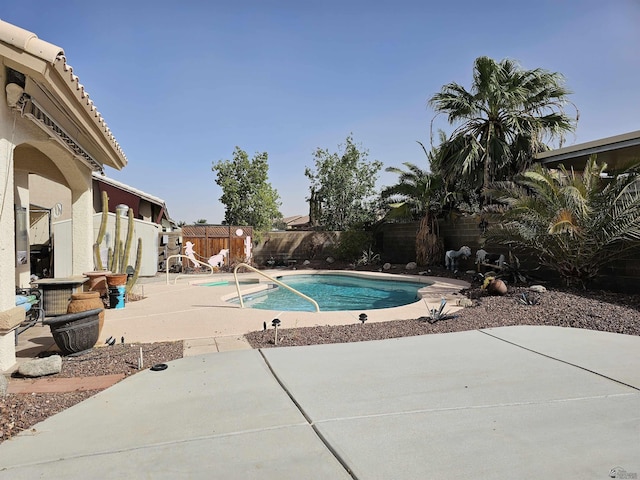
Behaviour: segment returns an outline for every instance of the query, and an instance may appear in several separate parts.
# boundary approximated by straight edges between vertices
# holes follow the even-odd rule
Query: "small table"
[[[75,277],[41,279],[31,282],[42,291],[43,307],[45,316],[54,316],[66,314],[68,305],[71,298],[71,294],[76,292],[89,278],[82,276],[73,276]]]

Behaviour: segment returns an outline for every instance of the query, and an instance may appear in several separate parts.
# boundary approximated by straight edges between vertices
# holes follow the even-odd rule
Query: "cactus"
[[[123,254],[121,258],[121,272],[125,272],[130,257],[131,247],[133,241],[134,225],[134,221],[133,210],[130,208],[128,211],[128,225],[127,234],[124,246],[124,250]]]
[[[100,246],[104,238],[106,231],[108,216],[108,196],[106,191],[102,191],[102,217],[96,241],[94,245],[94,261],[95,267],[97,271],[103,270],[103,266],[101,257],[100,252]]]
[[[114,235],[113,256],[112,262],[109,266],[109,270],[115,273],[121,273],[119,266],[122,261],[120,257],[120,246],[121,242],[120,238],[121,222],[120,216],[116,212],[115,219],[115,231]]]
[[[142,262],[142,239],[138,238],[135,267],[133,275],[128,279],[126,286],[126,293],[128,294],[131,290],[137,281],[139,274]]]
[[[116,214],[115,219],[115,232],[113,242],[113,246],[108,248],[107,268],[114,273],[126,273],[127,264],[129,259],[134,232],[134,217],[133,210],[129,208],[128,215],[128,226],[126,238],[124,242],[120,239],[121,229],[121,222],[120,215]],[[102,218],[96,241],[94,245],[94,259],[97,270],[102,270],[103,266],[100,254],[100,246],[105,237],[109,212],[108,207],[108,196],[106,192],[102,192]],[[142,239],[138,238],[135,266],[134,273],[127,283],[126,290],[128,293],[135,284],[138,278],[140,272],[142,261]]]

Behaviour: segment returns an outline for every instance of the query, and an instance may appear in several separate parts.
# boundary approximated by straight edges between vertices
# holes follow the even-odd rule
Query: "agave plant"
[[[444,311],[446,304],[446,299],[442,298],[439,308],[429,308],[429,316],[423,318],[428,322],[432,324],[438,322],[436,321],[441,321],[453,318],[456,316]]]
[[[599,163],[593,155],[587,162],[583,172],[569,171],[562,166],[556,171],[538,165],[516,177],[514,182],[497,182],[486,192],[489,196],[506,206],[501,225],[490,229],[487,233],[487,241],[507,245],[512,248],[532,254],[540,264],[557,272],[570,283],[577,281],[584,286],[596,277],[601,269],[616,259],[623,258],[633,249],[640,247],[640,163],[633,164],[613,176],[606,173],[607,163]]]
[[[539,304],[539,299],[529,295],[527,292],[523,292],[517,299],[518,302],[524,305],[531,306],[533,306]]]
[[[371,247],[369,247],[368,250],[363,250],[362,256],[357,262],[358,265],[369,266],[380,262],[380,256],[378,253],[374,253]]]

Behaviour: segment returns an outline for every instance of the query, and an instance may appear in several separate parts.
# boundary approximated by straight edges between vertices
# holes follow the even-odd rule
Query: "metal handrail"
[[[321,312],[318,304],[315,300],[272,277],[257,269],[245,263],[239,263],[234,269],[234,278],[239,299],[241,308],[244,308],[243,298],[240,292],[239,282],[237,276],[237,272],[238,268],[243,267],[247,268],[252,271],[259,274],[273,282],[287,289],[297,295],[310,302],[315,306],[316,312]]]
[[[212,271],[207,275],[212,276],[214,273],[213,267],[209,264],[196,259],[193,259],[183,254],[176,254],[169,256],[166,260],[166,284],[169,284],[169,270],[168,266],[169,264],[169,260],[173,258],[187,258],[192,261],[194,260],[198,263],[207,267]],[[174,284],[176,284],[177,280],[181,275],[177,275],[174,280]],[[187,276],[186,274],[182,276]]]

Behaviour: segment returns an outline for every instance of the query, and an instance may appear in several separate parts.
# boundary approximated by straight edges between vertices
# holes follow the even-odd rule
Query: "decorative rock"
[[[18,369],[18,373],[23,376],[30,377],[38,377],[55,374],[60,372],[62,368],[62,357],[59,355],[52,355],[45,358],[31,360],[20,365]]]
[[[6,377],[4,375],[0,374],[0,398],[4,397],[6,394],[8,386],[8,381]]]
[[[329,264],[333,264],[335,261],[336,260],[332,257],[327,257],[326,262]]]
[[[457,305],[463,307],[469,307],[473,306],[473,302],[471,299],[464,297],[466,298],[457,299],[456,302]]]
[[[405,269],[408,270],[415,270],[417,267],[417,263],[415,262],[410,262],[406,265]]]
[[[309,260],[305,260],[303,263],[304,266],[306,266],[310,264],[311,262]]]
[[[383,266],[383,270],[387,271],[391,269],[391,264],[389,263],[385,263]]]
[[[541,285],[533,285],[528,289],[534,292],[541,293],[543,293],[547,291],[546,287],[545,287]]]

